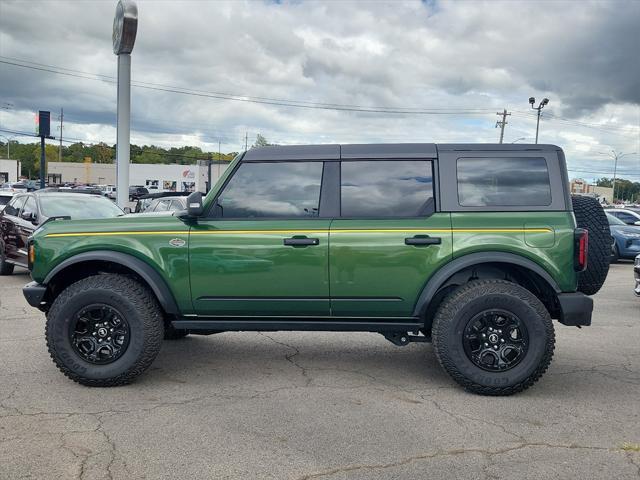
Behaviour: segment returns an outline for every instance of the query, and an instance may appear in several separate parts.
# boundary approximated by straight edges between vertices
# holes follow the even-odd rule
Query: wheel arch
[[[553,317],[558,319],[560,314],[557,296],[562,291],[557,283],[547,271],[535,262],[519,255],[505,252],[483,252],[470,254],[455,259],[438,270],[426,283],[415,305],[413,315],[425,319],[425,327],[429,329],[436,310],[441,301],[449,292],[472,279],[481,278],[502,278],[506,276],[539,296]]]
[[[105,271],[113,273],[133,274],[153,292],[165,313],[176,315],[180,313],[175,299],[168,285],[159,272],[148,264],[132,255],[120,252],[103,250],[87,252],[75,255],[63,261],[51,270],[44,279],[43,284],[47,286],[48,294],[56,294],[78,278],[82,278]]]

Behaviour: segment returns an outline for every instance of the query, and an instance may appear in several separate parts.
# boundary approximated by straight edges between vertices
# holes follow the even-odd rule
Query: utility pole
[[[63,108],[61,108],[60,115],[60,123],[59,130],[60,128],[59,143],[59,152],[58,159],[59,157],[59,162],[62,162],[62,145],[63,139],[62,141],[63,133]]]
[[[245,151],[247,151],[248,147],[248,132],[246,132],[245,135]]]
[[[222,142],[218,141],[218,155],[217,174],[217,178],[219,181],[220,177],[220,171],[221,153],[221,143]]]
[[[499,143],[502,144],[503,142],[504,135],[504,131],[505,127],[508,122],[506,120],[506,116],[510,116],[511,114],[512,113],[508,113],[506,109],[504,109],[503,112],[499,112],[495,113],[499,116],[503,116],[501,121],[497,121],[496,124],[495,128],[501,127],[500,128],[500,138]]]
[[[532,109],[537,110],[537,122],[536,129],[535,144],[539,143],[538,142],[539,125],[540,123],[541,110],[549,103],[549,99],[548,98],[544,98],[537,107],[534,107],[535,99],[535,97],[530,97],[529,100]]]

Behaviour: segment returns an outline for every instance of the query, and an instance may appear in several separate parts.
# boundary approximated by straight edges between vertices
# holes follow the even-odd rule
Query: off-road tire
[[[552,321],[547,310],[537,297],[521,286],[504,280],[475,280],[461,286],[444,299],[437,312],[433,323],[432,336],[435,353],[440,363],[453,379],[470,392],[485,395],[504,396],[521,392],[535,383],[547,369],[551,361],[555,345],[555,336]],[[513,313],[527,327],[529,340],[528,349],[521,361],[509,370],[497,372],[487,371],[474,364],[465,352],[463,345],[463,332],[470,319],[477,314],[489,309],[501,309]]]
[[[164,334],[163,315],[155,297],[146,287],[130,277],[116,274],[90,276],[71,285],[59,294],[48,312],[45,331],[48,349],[53,361],[62,373],[74,381],[84,385],[102,387],[123,385],[129,383],[149,367],[159,352]],[[72,347],[69,332],[71,319],[79,310],[93,303],[101,303],[117,309],[127,321],[130,331],[130,339],[127,349],[117,360],[107,364],[94,364],[83,359]]]
[[[4,276],[7,275],[11,275],[14,271],[14,265],[6,262],[5,257],[4,251],[0,251],[0,275]]]
[[[578,227],[588,230],[588,244],[587,269],[579,273],[578,280],[578,290],[587,295],[592,295],[598,292],[606,280],[611,259],[611,251],[612,239],[606,214],[597,199],[591,197],[572,195],[572,201],[574,213]]]

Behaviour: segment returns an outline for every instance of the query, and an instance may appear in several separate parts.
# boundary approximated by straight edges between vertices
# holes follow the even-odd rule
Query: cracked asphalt
[[[130,386],[107,389],[82,387],[65,378],[50,361],[43,336],[43,314],[27,306],[19,288],[30,279],[25,273],[0,278],[0,479],[35,478],[40,479],[201,478],[226,479],[414,479],[439,478],[640,479],[640,300],[632,295],[632,266],[627,263],[613,265],[605,287],[596,295],[593,326],[580,330],[556,324],[557,346],[551,368],[536,385],[520,395],[502,398],[481,397],[464,392],[440,369],[430,344],[396,347],[377,334],[306,333],[230,333],[166,342],[151,369]]]

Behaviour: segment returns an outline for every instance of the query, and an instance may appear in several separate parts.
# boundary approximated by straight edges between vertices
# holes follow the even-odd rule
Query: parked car
[[[444,144],[397,144],[393,145],[340,145],[276,146],[251,149],[234,159],[225,182],[219,182],[205,197],[198,191],[189,195],[186,210],[175,216],[129,216],[92,221],[50,222],[33,235],[30,246],[32,282],[22,289],[28,303],[46,313],[46,339],[53,361],[68,378],[89,386],[113,386],[128,383],[148,368],[159,351],[162,339],[231,331],[316,330],[350,332],[378,332],[395,345],[432,341],[438,361],[454,380],[472,392],[490,395],[511,395],[532,386],[547,371],[555,348],[554,319],[567,326],[590,326],[594,301],[589,297],[600,289],[608,275],[611,240],[607,218],[596,198],[570,196],[564,151],[553,145]]]
[[[116,188],[114,185],[98,185],[97,187],[99,188],[104,196],[109,197],[110,192],[115,192]],[[114,197],[115,199],[115,194]]]
[[[129,189],[129,200],[134,201],[141,197],[139,196],[145,195],[149,193],[146,187],[140,186],[130,186]]]
[[[11,199],[14,195],[15,193],[13,192],[0,190],[0,212],[4,209],[6,205]]]
[[[640,226],[628,225],[618,218],[607,212],[607,218],[609,222],[611,234],[614,240],[612,248],[612,256],[611,261],[615,262],[621,259],[626,259],[633,258],[640,253]]]
[[[24,192],[28,191],[28,185],[24,183],[20,182],[6,182],[0,186],[0,190],[3,191],[12,192],[10,193]]]
[[[182,197],[186,198],[190,192],[160,192],[156,193],[150,193],[142,196],[136,201],[135,205],[130,213],[141,213],[146,212],[152,203],[156,206],[155,200],[169,197]]]
[[[634,270],[635,286],[634,293],[638,296],[640,296],[640,254],[636,256],[634,263]]]
[[[149,199],[145,197],[157,196],[157,198],[151,198],[147,206],[143,208],[140,214],[161,214],[170,215],[175,212],[185,210],[187,207],[186,199],[187,199],[186,195],[178,196],[174,192],[172,195],[152,194],[142,197],[138,202],[137,206]]]
[[[640,213],[630,209],[624,209],[614,208],[612,209],[607,209],[606,212],[611,215],[619,219],[623,222],[628,225],[640,226]]]
[[[12,273],[15,265],[28,268],[27,240],[36,229],[51,219],[61,218],[79,220],[106,218],[111,218],[123,215],[123,211],[113,203],[101,196],[78,193],[71,193],[61,192],[55,189],[46,189],[28,193],[21,193],[14,195],[0,214],[0,275],[7,275]]]

